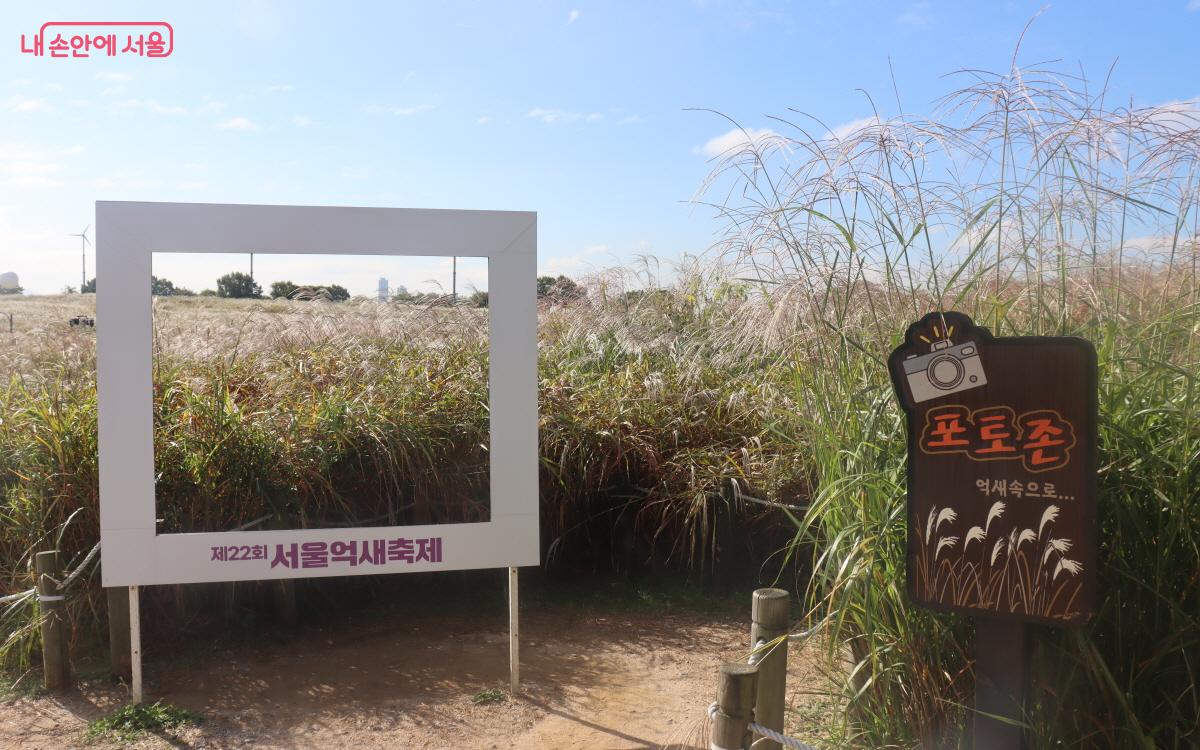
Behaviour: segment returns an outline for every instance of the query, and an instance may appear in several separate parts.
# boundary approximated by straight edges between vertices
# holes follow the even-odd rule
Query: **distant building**
[[[378,281],[378,301],[385,302],[389,300],[389,286],[388,279],[384,277],[380,277]]]
[[[0,290],[14,290],[19,288],[19,279],[17,274],[13,272],[7,272],[0,274]]]

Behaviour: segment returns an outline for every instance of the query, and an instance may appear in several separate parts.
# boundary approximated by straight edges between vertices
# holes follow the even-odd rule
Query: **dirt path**
[[[206,721],[175,733],[146,737],[128,746],[140,748],[480,748],[542,748],[590,750],[669,747],[703,748],[703,713],[713,698],[716,668],[723,658],[734,658],[744,650],[747,625],[742,619],[685,612],[663,615],[645,611],[604,612],[591,607],[556,605],[523,615],[522,697],[494,704],[475,706],[471,696],[508,683],[505,623],[491,615],[476,623],[432,615],[393,617],[339,630],[310,628],[285,641],[257,648],[241,646],[217,652],[193,665],[168,668],[161,657],[148,661],[147,695],[200,713]],[[0,750],[120,746],[120,742],[86,741],[86,723],[120,705],[121,689],[97,680],[66,698],[14,698],[0,706]],[[793,671],[800,678],[806,666],[797,662]]]

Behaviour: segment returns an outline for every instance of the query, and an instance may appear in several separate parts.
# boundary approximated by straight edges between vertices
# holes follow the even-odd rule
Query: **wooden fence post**
[[[784,728],[784,711],[786,699],[786,679],[791,600],[789,592],[775,588],[764,588],[754,591],[752,601],[751,648],[757,648],[763,644],[782,638],[780,642],[769,648],[754,654],[752,658],[759,667],[759,672],[755,710],[755,723],[782,733]],[[758,738],[752,745],[753,750],[780,750],[780,744],[767,738]]]
[[[128,588],[119,586],[106,588],[106,600],[109,623],[110,673],[128,684],[132,678],[132,670]]]
[[[64,596],[60,592],[57,578],[62,574],[57,551],[45,551],[35,554],[35,566],[37,577],[37,591],[42,614],[41,631],[44,681],[47,691],[62,692],[69,688],[71,681]]]
[[[750,736],[747,726],[753,718],[753,713],[757,688],[758,665],[733,663],[722,665],[720,669],[717,696],[717,711],[714,717],[710,746],[711,750],[743,750],[750,747]]]

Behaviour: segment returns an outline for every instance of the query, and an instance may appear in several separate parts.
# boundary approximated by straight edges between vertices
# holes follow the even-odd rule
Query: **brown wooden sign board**
[[[907,583],[910,596],[918,604],[939,610],[1065,626],[1083,624],[1095,610],[1097,391],[1096,352],[1088,340],[1069,337],[996,337],[960,312],[931,313],[908,328],[904,342],[889,357],[889,368],[895,389],[908,418],[908,516]]]

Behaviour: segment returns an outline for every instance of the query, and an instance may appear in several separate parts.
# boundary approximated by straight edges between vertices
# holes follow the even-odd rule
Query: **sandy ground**
[[[661,614],[648,610],[605,611],[602,607],[556,604],[523,614],[522,695],[501,703],[475,706],[471,697],[486,689],[507,685],[507,636],[502,617],[489,615],[474,623],[463,617],[391,615],[348,628],[308,627],[266,645],[241,644],[173,665],[161,654],[147,657],[147,695],[200,713],[202,724],[129,742],[87,740],[86,723],[121,705],[124,689],[103,680],[87,682],[71,695],[10,698],[0,706],[0,749],[44,750],[79,747],[198,748],[550,748],[566,750],[637,748],[707,748],[705,710],[714,697],[716,670],[722,660],[744,657],[748,623],[741,617],[685,612]],[[812,673],[802,651],[792,650],[789,687],[803,693]]]

